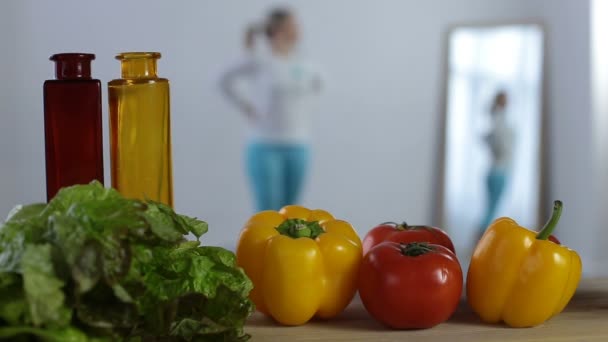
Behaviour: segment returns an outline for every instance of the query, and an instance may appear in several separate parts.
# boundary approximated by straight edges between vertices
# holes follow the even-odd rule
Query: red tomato
[[[384,242],[374,247],[365,255],[360,268],[358,280],[359,293],[364,306],[370,315],[380,322],[394,329],[413,329],[430,328],[449,319],[456,309],[460,301],[463,284],[463,277],[461,268],[456,255],[444,246],[424,243],[401,244],[393,242]]]
[[[376,245],[382,242],[389,241],[402,243],[419,242],[426,242],[441,245],[456,253],[452,241],[446,232],[436,227],[424,226],[409,226],[405,223],[399,224],[390,222],[381,224],[375,227],[367,233],[363,241],[363,255]]]
[[[559,240],[553,235],[550,235],[548,239],[549,240],[559,245],[560,244],[561,244]]]

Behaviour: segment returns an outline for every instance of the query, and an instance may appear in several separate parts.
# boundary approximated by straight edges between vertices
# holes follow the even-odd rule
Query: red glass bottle
[[[60,188],[77,184],[84,184],[97,180],[103,183],[102,115],[101,100],[101,84],[99,80],[91,78],[91,62],[96,56],[92,54],[70,53],[52,55],[49,59],[55,62],[55,69],[56,79],[44,81],[44,108],[46,167],[47,200],[52,199]]]

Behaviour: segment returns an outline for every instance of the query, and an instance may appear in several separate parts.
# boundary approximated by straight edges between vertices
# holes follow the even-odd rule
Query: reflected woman
[[[309,167],[311,150],[310,143],[310,111],[306,109],[307,99],[320,90],[321,82],[319,74],[298,57],[296,51],[299,39],[299,29],[295,15],[287,9],[279,8],[271,11],[265,21],[260,25],[253,25],[245,33],[245,57],[222,72],[219,83],[220,89],[227,99],[237,107],[247,119],[251,132],[246,148],[246,159],[247,171],[252,187],[256,204],[256,210],[278,210],[284,205],[297,203],[300,199],[302,189]],[[251,85],[252,92],[249,96],[240,91],[236,84],[244,80]],[[257,37],[263,38],[264,47],[268,47],[267,53],[259,53],[256,48]]]
[[[482,234],[495,218],[498,205],[504,192],[512,164],[514,132],[507,119],[507,107],[508,99],[505,91],[499,91],[495,96],[490,112],[491,116],[492,126],[489,134],[484,137],[491,153],[491,164],[487,175],[486,182],[488,200],[485,214],[480,229],[480,234]]]

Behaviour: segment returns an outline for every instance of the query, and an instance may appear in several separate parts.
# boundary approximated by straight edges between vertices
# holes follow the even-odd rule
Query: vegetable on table
[[[376,245],[385,241],[389,241],[401,243],[418,242],[426,242],[441,245],[456,253],[452,242],[448,234],[441,229],[435,227],[423,225],[415,225],[411,226],[404,222],[400,224],[393,222],[386,222],[375,227],[368,232],[363,240],[363,253],[365,254]]]
[[[237,267],[234,253],[218,247],[201,246],[198,238],[208,230],[206,222],[175,213],[171,208],[156,202],[126,199],[113,189],[107,189],[96,182],[64,188],[47,204],[36,204],[16,207],[0,227],[0,340],[25,341],[70,342],[148,341],[243,341],[249,338],[242,327],[253,310],[253,304],[247,297],[253,285],[242,269]],[[186,241],[185,234],[193,234],[198,240]]]
[[[333,317],[342,312],[352,299],[356,291],[356,278],[362,255],[360,239],[353,228],[348,222],[336,219],[328,212],[321,210],[312,210],[299,206],[291,205],[283,208],[279,211],[263,211],[252,216],[242,229],[237,247],[237,264],[242,267],[254,284],[250,297],[258,310],[284,325],[300,325],[306,323],[314,316],[325,319]]]
[[[539,325],[562,311],[571,299],[581,278],[582,264],[580,257],[575,251],[547,239],[558,223],[562,210],[562,202],[555,201],[552,217],[539,233],[520,226],[512,219],[503,217],[494,221],[484,234],[478,243],[473,254],[467,276],[467,298],[470,306],[484,322],[491,323],[503,322],[512,327],[530,327]]]
[[[366,310],[374,319],[393,329],[420,329],[433,327],[449,319],[455,311],[461,298],[463,283],[463,274],[458,260],[454,253],[444,246],[422,242],[402,243],[387,241],[379,244],[371,249],[365,256],[361,264],[358,282],[359,294]]]

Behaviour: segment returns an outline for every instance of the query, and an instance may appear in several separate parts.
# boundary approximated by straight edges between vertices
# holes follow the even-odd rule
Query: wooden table
[[[542,325],[533,328],[517,329],[499,325],[486,325],[480,322],[463,301],[450,320],[431,329],[411,331],[395,331],[386,329],[375,321],[367,314],[359,300],[355,300],[339,317],[327,322],[313,322],[297,327],[282,327],[257,312],[251,317],[245,329],[252,337],[251,341],[421,341],[446,341],[450,342],[471,341],[532,341],[536,342],[547,341],[570,341],[575,342],[598,341],[608,342],[608,279],[582,280],[577,292],[568,306],[561,314]]]

